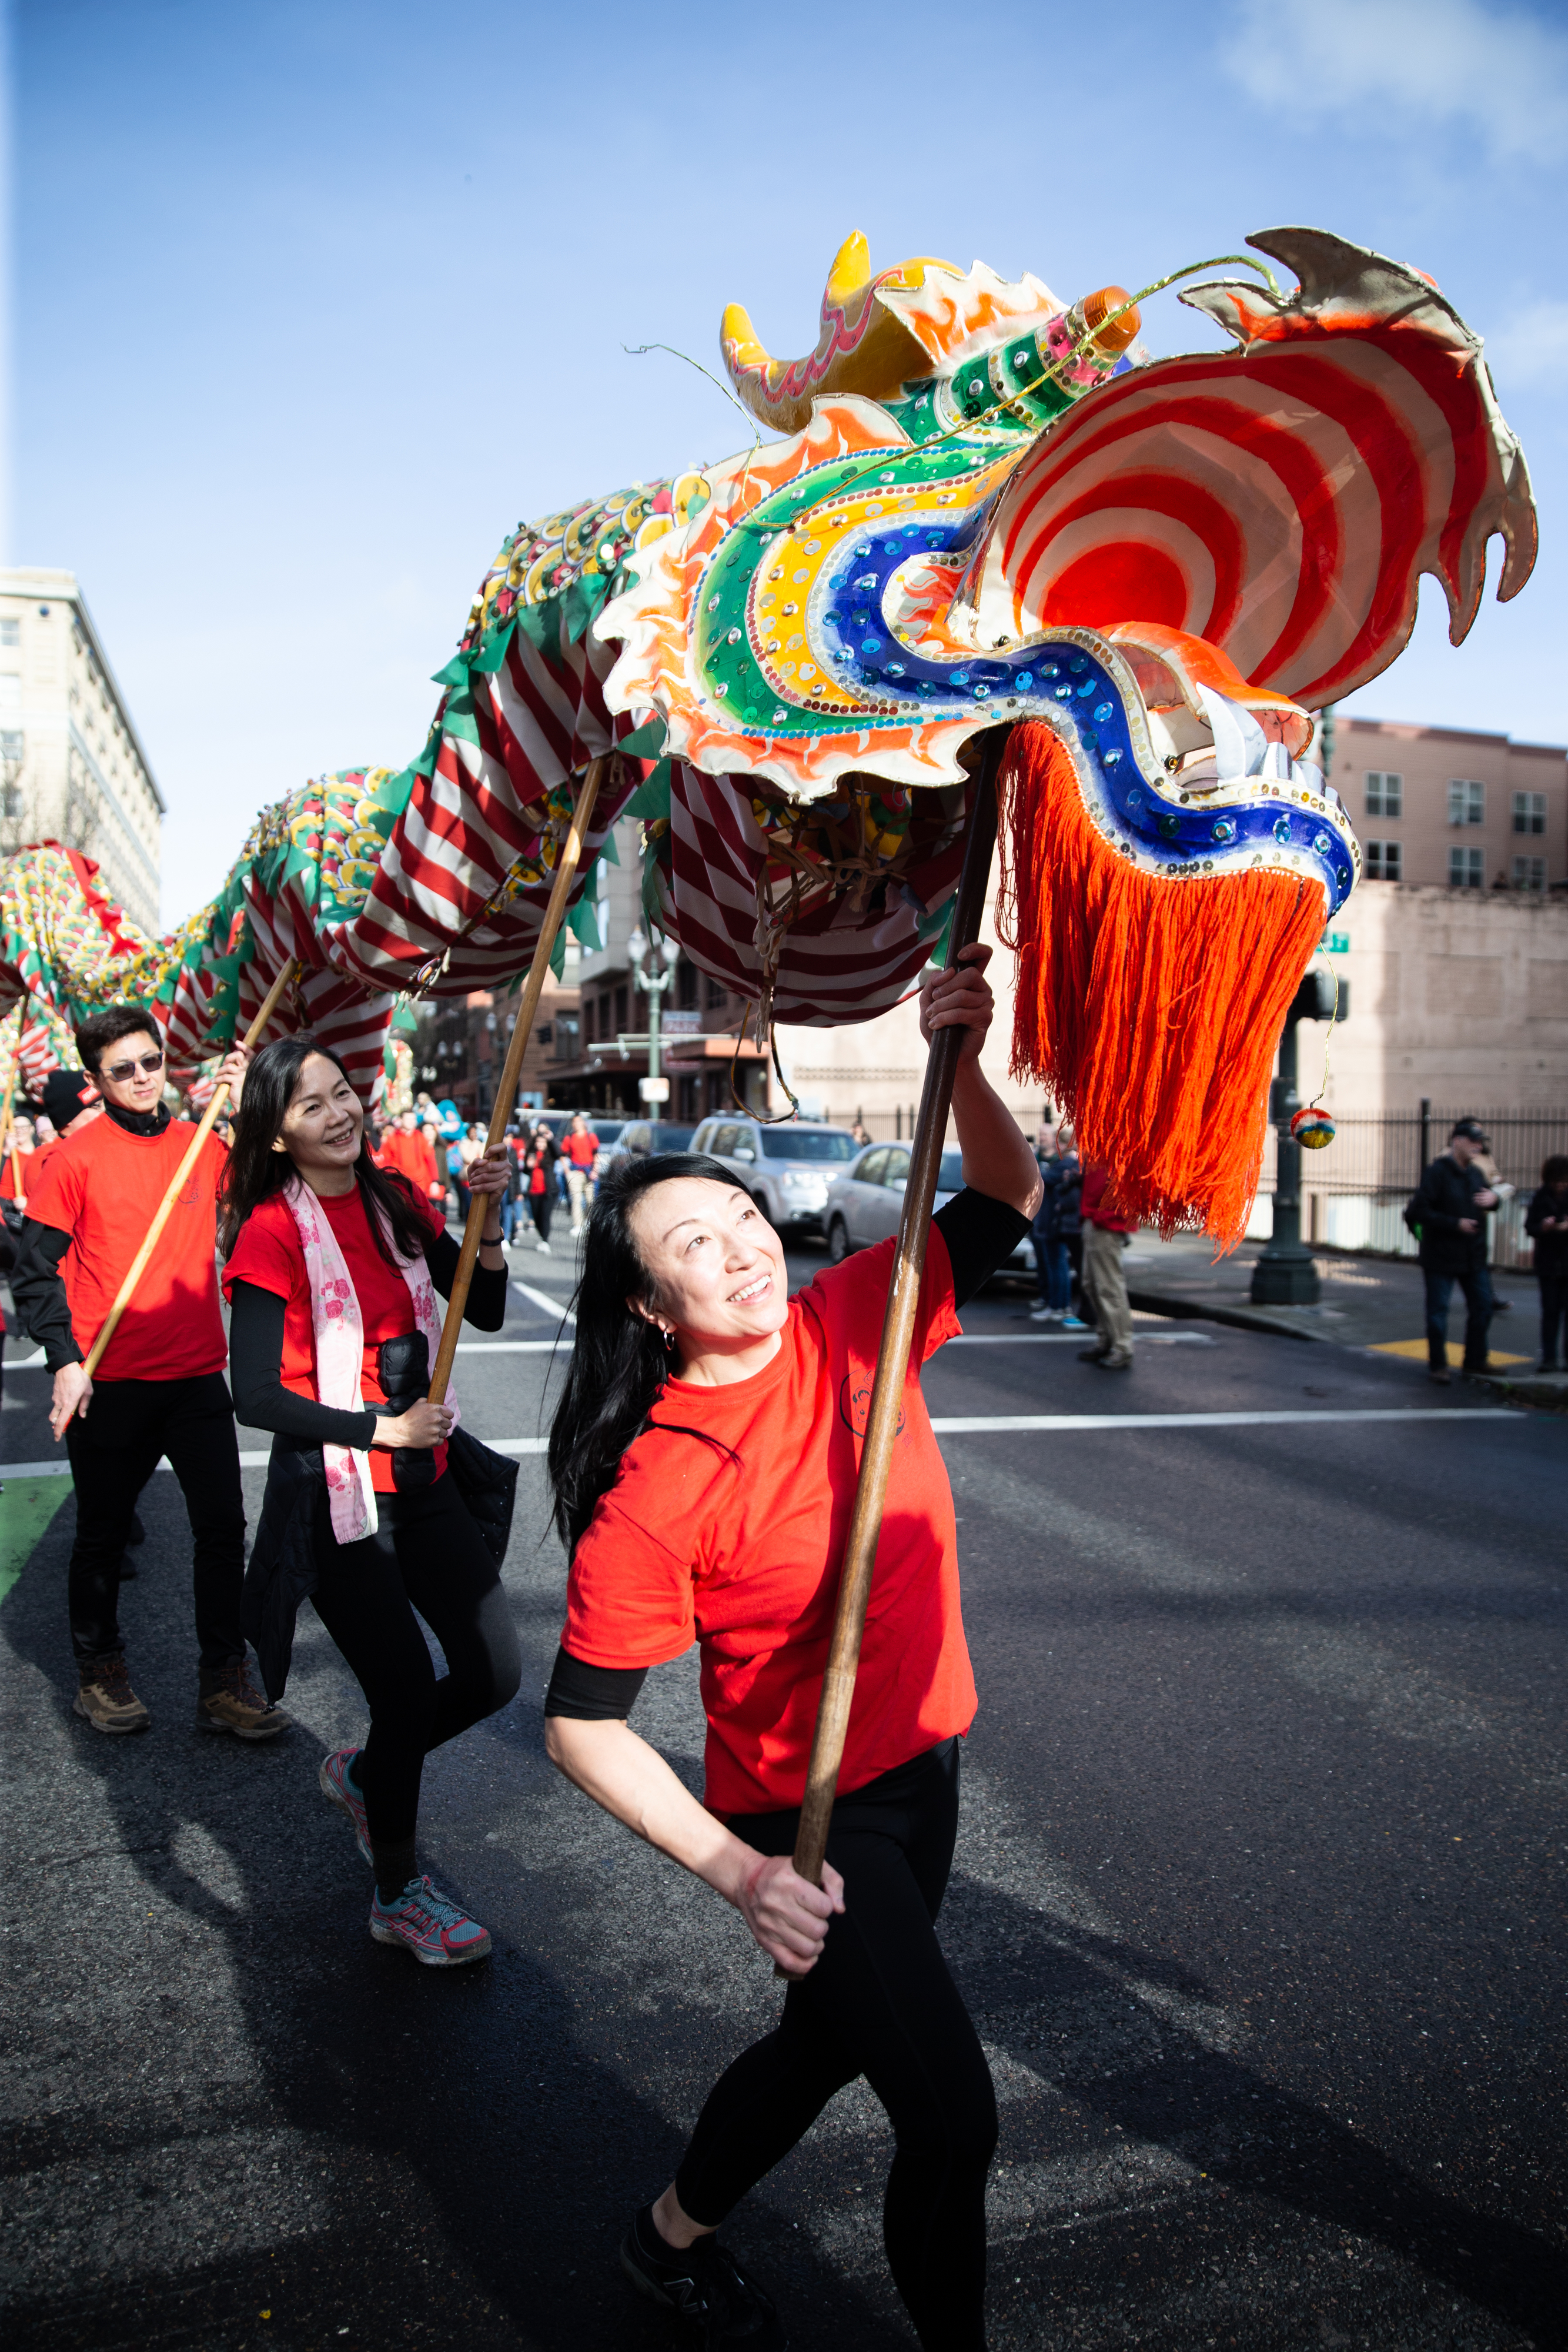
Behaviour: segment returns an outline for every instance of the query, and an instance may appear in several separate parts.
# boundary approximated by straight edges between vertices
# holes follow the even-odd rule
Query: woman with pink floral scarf
[[[280,1692],[287,1672],[296,1609],[307,1594],[361,1685],[371,1717],[364,1747],[336,1750],[321,1765],[321,1790],[347,1816],[376,1881],[369,1926],[378,1941],[407,1945],[423,1965],[452,1967],[486,1957],[491,1937],[417,1869],[415,1838],[421,1770],[427,1752],[507,1703],[518,1686],[517,1641],[500,1580],[495,1534],[483,1533],[447,1461],[457,1401],[433,1405],[425,1395],[441,1329],[435,1294],[449,1295],[459,1247],[407,1179],[376,1165],[367,1143],[363,1108],[337,1055],[307,1035],[266,1046],[247,1072],[221,1203],[233,1391],[239,1421],[275,1433],[263,1515],[246,1580],[246,1614],[270,1696]],[[483,1330],[501,1328],[507,1292],[498,1211],[508,1171],[502,1154],[476,1159],[467,1178],[488,1209],[465,1316]],[[439,1639],[448,1671],[438,1679],[415,1610]]]

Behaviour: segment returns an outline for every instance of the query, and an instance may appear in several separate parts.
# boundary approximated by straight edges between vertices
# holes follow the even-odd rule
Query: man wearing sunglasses
[[[273,1738],[291,1721],[252,1684],[240,1622],[245,1526],[235,1423],[224,1370],[227,1351],[214,1276],[215,1198],[227,1154],[211,1137],[190,1173],[94,1377],[83,1364],[194,1132],[163,1105],[164,1050],[150,1014],[132,1005],[96,1013],[77,1032],[78,1053],[103,1097],[103,1115],[58,1145],[30,1191],[12,1292],[54,1378],[51,1429],[68,1444],[77,1498],[77,1527],[69,1569],[68,1606],[79,1680],[74,1709],[102,1733],[145,1730],[152,1717],[131,1686],[117,1616],[120,1568],[139,1491],[165,1454],[183,1488],[193,1531],[194,1614],[199,1645],[198,1725],[255,1741]],[[219,1072],[238,1092],[248,1056],[236,1049]]]

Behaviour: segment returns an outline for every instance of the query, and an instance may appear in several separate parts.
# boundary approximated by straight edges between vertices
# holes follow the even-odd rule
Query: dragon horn
[[[881,401],[894,396],[904,383],[931,374],[933,362],[917,339],[875,299],[882,286],[919,286],[928,267],[958,273],[950,263],[922,256],[873,276],[867,240],[858,230],[843,242],[831,267],[821,305],[821,329],[814,352],[790,363],[773,359],[757,336],[747,311],[738,302],[727,306],[721,324],[721,349],[726,367],[742,402],[761,423],[781,432],[795,432],[809,423],[813,400],[831,394],[860,394]]]

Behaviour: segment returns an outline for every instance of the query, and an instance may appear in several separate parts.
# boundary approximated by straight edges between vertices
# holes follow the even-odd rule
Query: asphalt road
[[[926,1379],[938,1421],[1051,1418],[1051,1426],[946,1433],[981,1711],[967,1747],[963,1829],[943,1939],[993,2060],[1003,2127],[991,2195],[990,2345],[1004,2347],[1542,2347],[1564,2343],[1563,1828],[1568,1489],[1563,1423],[1432,1391],[1407,1364],[1228,1329],[1140,1323],[1136,1370],[1103,1375],[1032,1330],[1006,1294],[979,1301]],[[129,1654],[153,1731],[114,1742],[74,1720],[62,1591],[74,1510],[67,1488],[0,1608],[5,1851],[5,2341],[23,2347],[536,2347],[635,2352],[671,2341],[613,2263],[628,2212],[664,2185],[711,2079],[775,2015],[780,1991],[729,1911],[599,1814],[544,1762],[538,1702],[561,1621],[562,1569],[527,1455],[507,1577],[528,1664],[517,1705],[431,1760],[423,1858],[493,1930],[494,1960],[448,1976],[369,1940],[368,1875],[315,1782],[320,1755],[363,1731],[361,1697],[314,1617],[301,1620],[287,1738],[258,1751],[196,1733],[183,1505],[166,1472],[149,1486],[141,1577],[121,1594]],[[911,2344],[881,2257],[879,2203],[891,2143],[875,2102],[852,2089],[735,2218],[730,2233],[777,2287],[796,2351]],[[549,1357],[492,1348],[458,1356],[465,1415],[482,1436],[538,1438]],[[696,1784],[702,1722],[690,1658],[653,1676],[634,1719]],[[13,1465],[49,1454],[42,1371],[7,1373],[3,1454]],[[541,1298],[565,1297],[569,1264],[528,1255],[514,1265]],[[545,1307],[514,1291],[507,1342],[548,1339]],[[12,1483],[3,1508],[43,1516],[48,1491]]]

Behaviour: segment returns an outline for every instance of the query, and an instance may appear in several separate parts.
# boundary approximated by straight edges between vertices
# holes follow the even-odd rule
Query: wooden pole
[[[486,1140],[487,1155],[503,1144],[546,975],[580,858],[582,845],[608,760],[601,758],[588,767],[554,873],[553,884],[498,1083]],[[428,1395],[433,1403],[443,1403],[451,1375],[462,1321],[488,1206],[486,1195],[472,1194]]]
[[[938,1029],[930,1047],[917,1122],[912,1129],[911,1160],[863,1445],[859,1485],[844,1555],[833,1634],[824,1678],[793,1861],[796,1872],[814,1885],[820,1884],[836,1785],[848,1727],[894,1444],[900,1416],[933,1208],[963,1029]],[[996,781],[1009,730],[990,730],[977,788],[950,935],[948,964],[978,936],[997,832]]]
[[[22,1197],[20,1159],[16,1139],[15,1095],[20,1076],[20,1048],[28,996],[24,994],[17,1008],[17,1050],[13,1061],[5,1097],[3,1138],[0,1141],[0,1160],[9,1156],[13,1181],[13,1195],[19,1202]]]
[[[89,1380],[93,1376],[143,1273],[168,1219],[175,1201],[228,1098],[230,1087],[226,1082],[219,1084],[161,1201],[151,1225],[123,1280],[117,1296],[91,1347],[83,1368]],[[285,991],[298,970],[296,960],[287,960],[269,990],[242,1044],[249,1051],[264,1034]]]

